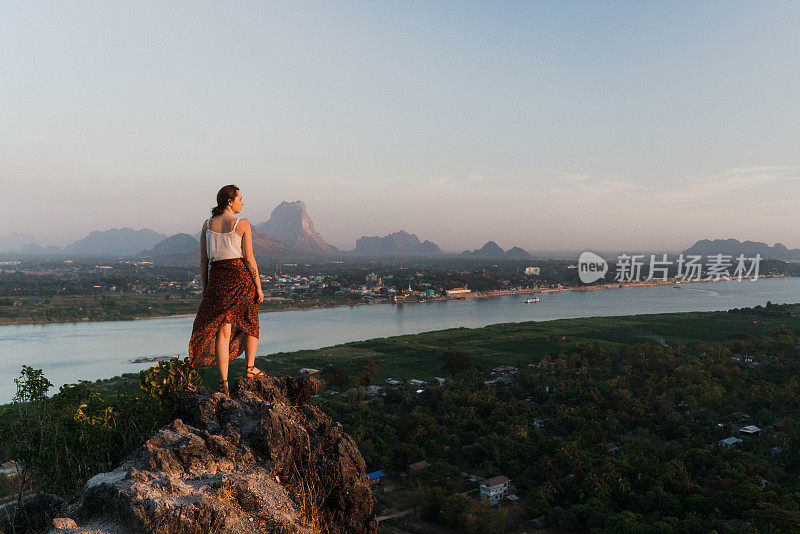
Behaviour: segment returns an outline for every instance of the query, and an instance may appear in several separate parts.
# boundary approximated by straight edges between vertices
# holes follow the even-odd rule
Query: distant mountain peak
[[[86,237],[71,244],[64,249],[64,254],[79,255],[116,256],[133,256],[144,250],[149,250],[168,236],[149,229],[136,230],[126,227],[124,228],[114,228],[106,230],[95,230],[89,233]]]
[[[140,253],[141,256],[150,257],[160,256],[190,252],[197,252],[199,256],[199,242],[191,235],[184,233],[179,233],[174,235],[170,236],[156,244],[151,250],[145,250]]]
[[[429,240],[421,241],[416,234],[411,234],[404,230],[400,230],[382,237],[374,236],[363,236],[357,240],[353,253],[360,255],[385,256],[438,256],[444,254],[438,245]]]
[[[35,244],[35,239],[32,235],[20,233],[12,232],[6,234],[0,235],[0,252],[16,252],[26,245]]]
[[[690,255],[698,255],[705,256],[717,254],[729,255],[735,257],[742,254],[748,257],[755,257],[756,254],[760,254],[763,259],[792,260],[800,260],[800,249],[790,249],[781,243],[776,243],[771,247],[764,242],[746,241],[741,242],[736,239],[730,238],[728,239],[719,239],[711,240],[705,239],[699,240],[689,248],[683,251],[683,254]]]
[[[504,251],[495,241],[488,241],[482,248],[471,251],[466,251],[462,252],[462,257],[470,257],[492,259],[514,259],[529,258],[530,254],[522,248],[515,246],[508,251]]]
[[[302,250],[315,252],[332,253],[338,250],[326,242],[316,230],[307,210],[305,203],[301,200],[291,202],[283,201],[272,211],[268,220],[256,226],[256,230],[274,237],[288,242],[292,245]]]

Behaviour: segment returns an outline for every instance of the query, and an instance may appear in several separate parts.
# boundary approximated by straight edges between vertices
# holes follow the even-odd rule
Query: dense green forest
[[[689,314],[600,320],[615,326],[594,331],[594,343],[580,339],[589,332],[573,331],[573,336],[553,336],[554,323],[503,325],[488,328],[494,335],[475,336],[478,331],[427,334],[422,336],[444,336],[439,346],[429,346],[429,362],[437,361],[449,378],[442,386],[428,386],[420,395],[409,389],[391,389],[369,403],[363,393],[324,402],[324,409],[351,432],[370,467],[402,474],[409,463],[425,459],[441,473],[478,472],[486,476],[503,474],[513,479],[528,517],[546,516],[549,524],[571,530],[701,532],[756,528],[761,531],[800,531],[800,430],[798,426],[800,350],[795,307],[770,306],[754,310],[735,310],[727,314]],[[469,520],[470,507],[463,507],[464,515],[450,513],[456,500],[452,478],[434,477],[423,491],[427,516],[465,530],[488,531],[487,518]],[[487,351],[494,352],[494,364],[512,362],[520,366],[510,385],[485,385]],[[353,345],[392,353],[393,339]],[[745,436],[736,430],[748,424],[762,428],[758,436]],[[744,440],[732,448],[720,447],[718,441],[731,436]],[[363,380],[363,364],[352,369],[353,383]],[[641,343],[619,343],[626,338],[642,338]],[[494,529],[506,524],[495,516]],[[536,418],[546,421],[539,429]]]

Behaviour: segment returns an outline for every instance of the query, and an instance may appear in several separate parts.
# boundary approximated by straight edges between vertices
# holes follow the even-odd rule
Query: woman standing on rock
[[[194,323],[189,346],[189,359],[195,367],[217,364],[220,376],[220,391],[228,395],[228,366],[230,360],[245,352],[246,366],[245,378],[264,376],[263,372],[254,366],[259,333],[258,305],[264,298],[260,282],[257,265],[252,252],[252,231],[248,220],[235,217],[243,209],[242,195],[236,185],[226,185],[217,193],[217,206],[211,210],[211,217],[202,225],[200,246],[203,295]]]

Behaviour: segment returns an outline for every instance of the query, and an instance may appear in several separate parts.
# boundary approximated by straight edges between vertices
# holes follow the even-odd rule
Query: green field
[[[794,330],[800,329],[800,304],[798,309],[777,316],[740,314],[725,312],[698,312],[570,319],[537,322],[507,323],[473,329],[459,328],[349,343],[317,349],[275,354],[257,358],[257,365],[270,374],[295,374],[302,368],[324,369],[332,365],[355,369],[360,361],[366,359],[379,362],[375,382],[381,382],[387,378],[428,380],[448,373],[439,356],[445,351],[464,351],[480,369],[488,370],[503,364],[519,367],[538,362],[546,355],[554,355],[573,350],[577,344],[591,344],[611,352],[624,345],[643,343],[656,346],[724,341],[734,335],[749,334],[755,336],[768,335],[772,328],[783,325]],[[138,386],[138,373],[94,382],[105,394],[111,394],[120,386],[133,393]],[[214,389],[219,378],[214,366],[203,369],[204,384]],[[230,372],[233,380],[244,373],[244,362],[242,356],[231,362]]]
[[[329,365],[355,366],[359,359],[372,359],[379,363],[377,379],[381,380],[390,377],[401,379],[413,378],[428,379],[446,372],[439,356],[444,351],[466,351],[480,368],[489,369],[502,364],[517,366],[538,362],[547,354],[552,355],[573,350],[576,343],[595,345],[611,352],[626,344],[668,345],[723,341],[735,334],[767,335],[775,326],[784,325],[791,329],[800,329],[800,310],[796,316],[757,316],[720,312],[701,312],[555,320],[550,321],[498,324],[476,329],[458,328],[419,334],[380,338],[318,349],[274,354],[257,360],[269,373],[292,373],[304,367],[322,369]]]

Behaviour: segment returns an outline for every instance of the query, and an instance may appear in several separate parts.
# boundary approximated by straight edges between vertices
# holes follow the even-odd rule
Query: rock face
[[[268,377],[242,380],[230,398],[218,393],[203,392],[178,405],[171,421],[112,472],[98,475],[88,481],[78,501],[69,509],[75,526],[66,517],[55,523],[49,534],[102,532],[113,533],[375,533],[377,526],[365,465],[353,440],[317,408],[303,404],[318,390],[320,382],[314,378]]]
[[[382,237],[374,236],[364,236],[357,240],[353,253],[361,255],[386,256],[439,256],[444,254],[438,245],[428,240],[421,242],[415,234],[410,234],[403,230]]]
[[[283,239],[277,238],[254,229],[252,230],[252,243],[254,256],[258,259],[269,261],[278,258],[287,258],[308,257],[310,252],[302,250]]]
[[[282,202],[271,212],[270,219],[256,226],[256,230],[268,234],[273,237],[287,241],[294,246],[302,250],[324,253],[333,253],[338,250],[326,242],[315,229],[304,202],[299,200],[292,202]]]

